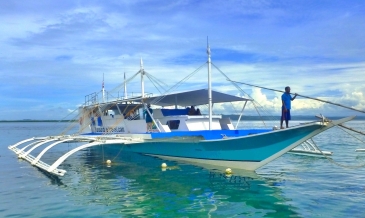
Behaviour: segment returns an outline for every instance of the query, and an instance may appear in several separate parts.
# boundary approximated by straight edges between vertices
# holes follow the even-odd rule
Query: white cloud
[[[11,119],[20,115],[25,118],[42,118],[42,112],[60,102],[69,102],[68,105],[61,105],[64,114],[72,107],[82,102],[87,94],[100,90],[103,72],[107,91],[111,89],[123,81],[123,72],[130,76],[139,70],[139,59],[143,58],[146,71],[168,84],[172,85],[182,79],[206,61],[205,46],[208,35],[212,53],[212,61],[233,80],[244,82],[274,89],[282,90],[287,85],[291,86],[293,92],[365,110],[365,83],[364,79],[365,61],[363,57],[365,31],[364,14],[361,10],[365,3],[347,4],[336,1],[329,3],[318,2],[311,4],[297,2],[293,4],[277,1],[228,1],[198,2],[185,0],[169,2],[148,1],[86,2],[63,1],[59,2],[16,2],[0,3],[0,21],[3,27],[0,31],[0,43],[2,50],[0,57],[0,74],[2,78],[0,101],[7,102],[6,106],[0,106],[0,119]],[[335,114],[350,113],[350,111],[316,101],[299,97],[293,103],[293,114],[311,114],[315,112],[329,112]],[[253,97],[269,112],[276,114],[280,111],[280,93],[239,85],[242,89]],[[227,82],[215,69],[213,80],[215,90],[227,92],[234,95],[242,93]],[[206,67],[182,87],[186,89],[202,88],[206,83]],[[27,110],[10,112],[25,98],[33,112]],[[129,85],[128,90],[138,92],[140,82],[136,79]],[[215,110],[229,112],[228,104],[215,106]],[[146,82],[146,90],[155,90],[152,84]],[[254,111],[251,105],[246,109]],[[36,108],[41,104],[45,108]]]

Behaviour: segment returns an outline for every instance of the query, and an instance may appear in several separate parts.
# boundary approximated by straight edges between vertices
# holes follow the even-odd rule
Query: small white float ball
[[[231,174],[232,172],[233,171],[229,168],[228,167],[225,171],[226,174]]]
[[[162,163],[161,167],[164,168],[168,167],[167,166],[167,164],[166,163]]]
[[[107,164],[111,164],[111,160],[107,160],[106,162]]]

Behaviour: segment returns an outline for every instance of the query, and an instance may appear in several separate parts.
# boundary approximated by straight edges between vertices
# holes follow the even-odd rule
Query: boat
[[[162,159],[187,162],[199,165],[208,165],[253,171],[267,164],[310,139],[316,135],[333,127],[352,120],[354,116],[347,117],[337,120],[320,119],[283,129],[271,128],[259,128],[239,129],[238,126],[246,104],[254,100],[212,90],[211,79],[211,59],[209,45],[207,49],[208,57],[208,88],[178,92],[169,92],[155,96],[144,92],[144,77],[146,73],[141,59],[140,69],[134,76],[141,74],[141,94],[133,96],[114,97],[105,95],[104,85],[101,93],[94,93],[86,96],[84,104],[79,108],[78,127],[78,133],[70,135],[61,134],[56,136],[34,137],[26,139],[8,147],[18,155],[18,157],[47,172],[62,177],[67,171],[58,167],[69,157],[80,150],[97,146],[102,146],[103,150],[113,149],[125,152],[132,152],[157,157]],[[239,119],[236,125],[228,118],[212,113],[213,104],[225,102],[241,102],[243,106]],[[53,164],[44,163],[41,159],[50,149],[57,145],[79,141],[83,144],[61,155]],[[208,114],[191,114],[187,107],[208,105]],[[154,126],[148,130],[144,117],[149,115],[152,119]],[[146,109],[149,105],[153,105],[153,113]],[[43,147],[40,152],[35,153],[35,149]]]

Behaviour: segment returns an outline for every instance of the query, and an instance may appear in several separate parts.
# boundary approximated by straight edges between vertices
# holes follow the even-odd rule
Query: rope
[[[353,166],[341,164],[335,161],[331,158],[327,157],[327,155],[326,155],[319,149],[317,150],[319,150],[322,155],[328,160],[332,163],[338,166],[349,169],[357,169],[365,166],[365,163],[359,165]],[[314,143],[314,145],[318,148],[318,146],[316,144],[313,140],[314,139],[310,140]],[[349,134],[348,132],[342,129],[344,131],[348,133]],[[364,141],[360,140],[361,141],[363,142]],[[332,121],[331,122],[332,124]]]
[[[112,160],[113,161],[119,156],[125,145],[124,143],[121,147],[120,151],[118,153]]]
[[[257,113],[258,113],[260,117],[262,117],[258,109],[255,105],[255,102],[253,102],[253,104]],[[260,121],[262,121],[265,127],[266,127],[265,121],[263,119]]]
[[[161,88],[165,90],[164,87],[168,87],[168,85],[151,74],[147,72],[145,72],[145,75],[148,76],[148,77],[151,81],[152,78]]]
[[[222,71],[215,65],[212,63],[211,62],[212,66],[213,66],[229,81],[240,91],[245,94],[250,98],[252,99],[250,100],[254,100],[248,93],[244,92],[245,91],[241,89],[234,81],[230,80],[230,78]]]
[[[60,122],[62,121],[65,120],[65,118],[72,114],[79,109],[77,108],[71,112],[64,117],[57,122]]]
[[[121,90],[123,87],[124,89],[124,81],[123,83],[112,89],[110,92],[115,92]],[[127,83],[134,79],[140,72],[142,70],[140,70],[131,77],[125,81]]]
[[[342,128],[338,128],[340,129],[348,134],[353,137],[357,139],[361,142],[365,144],[365,141],[364,141],[360,139],[354,135],[347,131]],[[347,127],[340,124],[339,126],[346,128],[347,128]],[[351,131],[355,131],[355,132],[357,131],[353,130]],[[359,134],[361,134],[360,132]]]
[[[328,157],[319,149],[320,153],[328,160],[332,163],[338,166],[349,169],[356,169],[361,168],[365,166],[365,163],[361,164],[362,165],[353,166],[341,164]],[[312,141],[314,142],[313,139]]]
[[[63,129],[61,133],[58,135],[63,135],[76,125],[78,121],[76,121],[79,115],[80,114],[76,114],[73,118],[68,121],[68,123],[70,123],[67,127]],[[77,108],[71,112],[62,118],[63,119],[58,120],[58,123],[62,122],[64,120],[70,115],[74,113],[74,112],[78,110],[78,108]]]
[[[163,95],[158,98],[157,98],[152,102],[150,103],[153,104],[158,103],[160,101],[164,98],[166,97],[166,95],[177,89],[181,84],[190,78],[196,73],[204,66],[205,66],[206,63],[205,63],[202,65],[194,71],[187,76],[181,80],[176,84],[168,89],[165,93],[164,95]]]
[[[102,153],[103,163],[105,163],[104,154],[104,144],[102,144]]]
[[[156,84],[159,85],[161,85],[157,83],[159,82],[154,81],[152,77],[151,78],[149,74],[146,74],[147,78],[149,78],[151,82],[161,95],[162,93],[158,87],[157,88]],[[166,91],[165,89],[164,91]]]
[[[111,158],[111,162],[113,163],[115,159],[119,156],[124,147],[125,144],[123,144],[122,143],[121,148],[117,154],[112,160]],[[105,162],[104,153],[104,147],[103,149],[104,144],[102,144],[102,148],[103,160],[103,164],[107,163]]]
[[[232,107],[236,114],[238,114],[239,113],[235,107],[232,102],[230,102]]]
[[[77,125],[78,122],[76,121],[71,121],[71,122],[60,134],[60,135],[64,135],[65,134],[70,130]],[[78,116],[78,114],[72,119],[75,120],[76,120]]]
[[[320,99],[307,96],[302,95],[295,93],[288,93],[291,94],[297,94],[295,95],[310,99],[319,101],[330,104],[338,106],[352,110],[357,111],[363,113],[365,113],[365,111],[360,110],[350,107],[346,106],[336,103],[328,101],[327,101]],[[284,93],[284,91],[272,89],[259,86],[246,83],[235,81],[233,81],[229,79],[227,80],[232,82],[246,85],[256,87],[273,91],[280,92]]]
[[[237,90],[241,92],[241,94],[243,94],[247,96],[252,100],[254,108],[261,118],[262,118],[261,114],[259,112],[258,108],[260,108],[263,113],[268,114],[270,119],[268,120],[273,120],[277,119],[273,117],[269,111],[270,110],[267,110],[261,105],[253,98],[247,93],[242,89],[233,81],[221,70],[215,65],[212,63],[213,66],[229,81],[237,88]],[[266,125],[263,119],[260,120],[263,122],[263,123],[265,127]]]

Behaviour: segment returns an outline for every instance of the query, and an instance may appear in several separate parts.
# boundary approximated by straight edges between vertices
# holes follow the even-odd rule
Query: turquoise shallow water
[[[103,153],[99,147],[82,151],[70,157],[61,167],[69,172],[60,179],[46,174],[22,160],[18,160],[13,152],[8,150],[7,146],[33,136],[41,136],[59,134],[65,127],[66,123],[19,123],[0,123],[0,217],[346,217],[365,217],[365,168],[351,169],[338,166],[324,158],[319,158],[286,154],[255,172],[234,171],[233,176],[227,177],[221,170],[184,163],[163,160],[156,158],[123,152]],[[356,153],[355,148],[365,148],[365,144],[356,140],[338,128],[334,128],[313,138],[323,150],[334,151],[333,160],[344,165],[357,165],[365,163],[365,153]],[[42,160],[50,163],[59,157],[59,152],[64,152],[78,146],[75,144],[65,144],[49,152]],[[365,131],[365,121],[352,121],[346,125]],[[261,125],[259,121],[246,121],[242,126]],[[102,164],[103,159],[113,159],[113,164],[109,167]],[[162,171],[160,166],[164,161],[169,167],[166,171]],[[355,135],[364,141],[364,136]],[[267,124],[272,127],[275,123]]]

